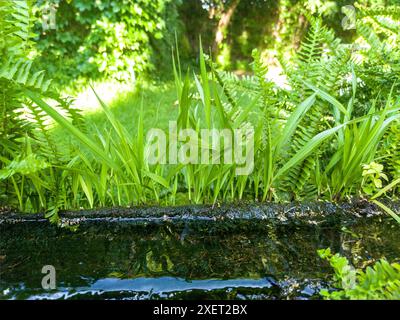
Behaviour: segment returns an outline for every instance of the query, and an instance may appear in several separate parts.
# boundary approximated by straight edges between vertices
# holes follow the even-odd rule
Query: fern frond
[[[333,93],[337,94],[339,90],[343,85],[344,79],[350,69],[351,55],[350,49],[344,46],[335,37],[333,31],[324,26],[320,18],[310,18],[311,27],[308,34],[302,44],[293,66],[290,67],[290,72],[288,76],[292,89],[290,98],[296,105],[314,92],[305,83],[313,84],[316,87],[320,88],[329,93]],[[290,157],[297,153],[303,147],[317,134],[326,129],[325,117],[330,114],[332,109],[330,105],[318,98],[315,103],[304,117],[294,133],[288,155]],[[313,176],[315,171],[316,161],[315,157],[311,156],[301,163],[291,169],[278,185],[280,189],[304,199],[310,198],[316,194],[316,189],[311,182],[314,178]]]
[[[32,73],[31,70],[33,61],[22,58],[16,59],[16,56],[11,56],[5,64],[1,67],[0,72],[0,77],[1,77],[27,87],[34,88],[39,90],[43,93],[47,92],[52,80],[50,79],[45,80],[45,71],[40,71]]]

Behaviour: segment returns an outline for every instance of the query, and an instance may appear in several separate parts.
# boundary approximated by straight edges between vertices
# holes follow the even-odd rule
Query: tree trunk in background
[[[213,48],[212,48],[215,53],[218,51],[220,45],[224,39],[224,34],[228,27],[232,17],[236,9],[240,2],[240,0],[233,0],[227,9],[223,11],[220,18],[217,26],[215,39],[213,44]]]
[[[307,29],[308,25],[308,21],[304,15],[305,14],[300,14],[298,20],[298,26],[295,31],[292,44],[294,49],[297,50],[300,48],[301,42]]]

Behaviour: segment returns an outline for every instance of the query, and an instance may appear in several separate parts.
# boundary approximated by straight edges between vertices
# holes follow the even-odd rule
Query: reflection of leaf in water
[[[109,272],[108,277],[115,278],[119,278],[121,279],[126,278],[126,275],[120,272],[115,271],[110,273]]]
[[[167,255],[163,255],[164,258],[166,262],[166,266],[168,271],[172,271],[172,270],[174,266],[174,265],[171,260]]]
[[[344,225],[341,229],[342,232],[350,235],[354,238],[358,239],[362,238],[362,236],[349,229],[345,226]]]
[[[268,261],[266,257],[262,257],[261,260],[262,263],[264,268],[266,268],[268,265]]]
[[[376,242],[378,242],[376,243],[382,242],[381,233],[382,232],[372,232],[366,237],[370,239],[371,239]]]
[[[163,272],[164,271],[169,271],[169,272],[173,271],[174,264],[171,260],[169,256],[165,254],[157,255],[157,256],[152,252],[154,251],[149,251],[146,255],[146,264],[147,268],[150,272],[159,273]]]
[[[162,264],[159,262],[157,262],[153,255],[153,251],[149,251],[146,255],[146,263],[147,269],[151,272],[161,272],[162,270]]]
[[[267,225],[268,231],[267,230],[268,234],[268,238],[272,240],[273,241],[277,241],[278,239],[276,232],[276,228],[273,224],[269,224]]]

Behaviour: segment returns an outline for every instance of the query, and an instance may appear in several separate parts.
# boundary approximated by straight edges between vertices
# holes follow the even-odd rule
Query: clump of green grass
[[[73,126],[52,107],[31,92],[27,92],[28,96],[60,125],[77,139],[87,149],[77,150],[77,157],[71,161],[68,170],[72,173],[73,199],[72,206],[85,206],[85,200],[89,206],[125,205],[152,202],[165,203],[174,203],[179,189],[187,193],[188,201],[196,203],[238,200],[251,197],[262,200],[279,198],[271,192],[281,184],[287,172],[313,154],[324,143],[330,139],[335,142],[338,150],[332,161],[343,161],[341,147],[348,151],[350,147],[354,148],[352,139],[346,140],[354,135],[363,137],[363,132],[376,141],[374,145],[361,143],[355,146],[361,148],[351,152],[358,157],[373,157],[380,138],[388,125],[400,117],[398,104],[393,104],[390,95],[386,107],[379,111],[372,110],[365,117],[351,118],[351,102],[346,108],[330,95],[317,88],[313,87],[314,92],[294,108],[291,114],[280,125],[272,138],[271,132],[265,134],[263,130],[265,118],[263,109],[258,110],[254,107],[258,98],[229,113],[224,105],[228,103],[223,89],[215,79],[217,70],[207,67],[206,59],[201,51],[200,62],[200,75],[190,80],[189,73],[182,75],[177,67],[174,71],[178,98],[178,129],[191,128],[200,134],[201,128],[227,128],[231,130],[249,124],[249,113],[258,111],[258,121],[255,125],[255,160],[258,166],[253,174],[242,176],[235,175],[236,164],[223,164],[151,165],[147,162],[145,151],[144,104],[137,115],[134,128],[125,126],[95,92],[103,110],[107,125],[97,129],[97,135],[86,134]],[[309,139],[295,154],[287,159],[285,151],[290,147],[292,137],[303,119],[316,102],[318,97],[334,108],[337,119],[333,126],[318,133]],[[350,164],[357,166],[357,162],[350,160]]]

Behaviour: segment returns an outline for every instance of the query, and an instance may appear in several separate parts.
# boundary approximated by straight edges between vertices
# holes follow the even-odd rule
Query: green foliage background
[[[221,57],[220,64],[224,69],[250,71],[251,53],[254,48],[267,52],[268,57],[298,50],[301,40],[309,27],[307,15],[316,14],[323,16],[325,24],[334,30],[337,36],[348,42],[353,40],[355,32],[343,30],[341,23],[343,16],[340,8],[345,5],[353,5],[355,1],[340,0],[334,1],[306,0],[281,0],[277,1],[257,0],[246,1],[240,0],[123,0],[119,1],[107,0],[39,0],[34,2],[34,13],[37,18],[34,31],[37,35],[37,55],[39,66],[48,70],[57,84],[71,84],[71,78],[75,84],[85,84],[88,79],[114,79],[126,82],[133,82],[138,76],[153,75],[152,71],[158,70],[156,78],[169,77],[171,48],[175,43],[175,31],[178,36],[182,59],[191,66],[196,65],[197,56],[199,51],[198,38],[201,33],[204,48],[213,48],[213,55]],[[223,35],[223,43],[218,47],[212,47],[221,17],[235,1],[237,5]],[[42,15],[51,5],[56,9],[56,30],[42,30]],[[370,6],[398,4],[398,0],[358,0],[358,4]]]
[[[37,18],[35,32],[40,35],[37,40],[37,45],[39,65],[46,68],[54,77],[58,83],[67,83],[72,79],[78,79],[82,82],[87,79],[113,78],[117,80],[130,82],[135,79],[136,74],[154,69],[153,52],[158,48],[158,55],[170,55],[170,47],[165,42],[171,43],[174,30],[170,26],[175,24],[177,13],[177,5],[181,2],[174,0],[139,0],[135,1],[127,0],[116,1],[110,0],[98,0],[94,1],[80,0],[62,0],[46,1],[38,1],[35,7],[35,14]],[[56,30],[43,30],[42,26],[41,15],[51,3],[56,9]]]

